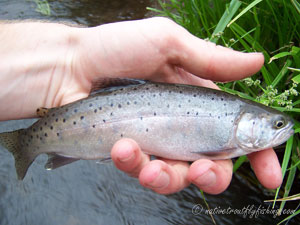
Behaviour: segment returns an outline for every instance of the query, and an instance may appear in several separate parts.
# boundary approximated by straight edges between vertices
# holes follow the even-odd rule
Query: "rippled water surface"
[[[44,166],[47,157],[43,155],[39,156],[30,168],[26,177],[23,181],[18,181],[16,177],[13,156],[1,147],[0,152],[0,224],[17,224],[28,225],[41,224],[45,225],[62,224],[68,225],[147,224],[212,224],[212,219],[205,210],[207,209],[199,190],[193,186],[173,195],[163,196],[141,187],[136,179],[130,177],[119,171],[111,164],[100,164],[93,161],[79,161],[53,171],[45,171]],[[153,6],[154,2],[147,0],[105,0],[99,1],[85,0],[77,1],[71,0],[57,1],[49,0],[51,11],[51,16],[44,16],[35,10],[36,6],[35,1],[9,0],[0,0],[0,19],[20,20],[25,19],[43,19],[55,21],[66,21],[91,26],[109,22],[144,18],[150,15],[146,10],[146,6]],[[273,198],[264,194],[262,190],[255,188],[239,175],[235,175],[229,188],[225,193],[215,196],[205,195],[209,206],[215,213],[214,218],[218,224],[274,224],[280,220],[272,215],[260,215],[256,218],[250,210],[259,207],[269,207],[262,200]],[[0,122],[0,132],[29,126],[33,121],[29,120]],[[226,209],[235,209],[240,210],[249,207],[245,214],[236,213],[224,214],[219,210]],[[295,219],[288,224],[300,224]]]

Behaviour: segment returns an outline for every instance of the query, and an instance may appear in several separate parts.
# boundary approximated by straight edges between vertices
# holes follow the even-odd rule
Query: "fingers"
[[[192,182],[202,190],[207,193],[212,194],[218,194],[226,190],[229,185],[231,181],[232,175],[232,160],[221,160],[213,161],[206,159],[202,159],[194,162],[191,166],[188,175],[188,180]]]
[[[280,186],[282,182],[282,174],[280,165],[276,154],[273,149],[269,149],[265,150],[249,154],[248,157],[252,166],[253,169],[258,179],[263,186],[270,189],[274,189]]]
[[[260,53],[241,53],[224,47],[218,46],[213,43],[199,39],[186,32],[186,35],[178,35],[174,37],[178,37],[177,42],[177,51],[172,51],[171,58],[175,59],[174,63],[180,65],[184,69],[189,72],[205,79],[210,79],[214,81],[229,81],[241,79],[258,72],[264,63],[264,56]]]
[[[139,176],[140,183],[144,186],[151,189],[156,192],[162,194],[169,194],[177,192],[181,190],[189,185],[189,181],[187,179],[187,175],[189,167],[188,163],[179,161],[167,160],[163,161],[159,160],[152,161],[143,168]]]
[[[125,172],[134,177],[139,177],[140,183],[145,187],[149,188],[158,193],[163,194],[169,194],[180,191],[184,188],[189,185],[187,177],[189,166],[187,162],[183,162],[171,160],[155,160],[150,162],[149,156],[143,153],[140,148],[134,140],[128,139],[122,139],[115,143],[112,149],[111,156],[117,168]]]
[[[138,177],[139,174],[142,168],[150,161],[150,157],[142,152],[140,148],[137,143],[133,140],[124,138],[115,143],[115,144],[112,149],[111,154],[112,159],[116,167],[134,177]]]

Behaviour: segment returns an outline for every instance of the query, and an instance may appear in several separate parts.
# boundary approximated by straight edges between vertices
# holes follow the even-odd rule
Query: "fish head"
[[[255,107],[250,110],[243,112],[237,122],[235,137],[240,148],[241,148],[249,152],[252,152],[277,146],[287,141],[290,136],[293,135],[294,131],[293,129],[294,123],[291,118],[284,114],[276,110],[269,108],[265,108]]]

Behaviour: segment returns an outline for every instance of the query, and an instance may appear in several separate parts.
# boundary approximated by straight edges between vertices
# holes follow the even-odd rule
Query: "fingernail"
[[[145,184],[151,188],[163,188],[168,186],[170,181],[170,177],[169,176],[166,172],[162,171],[161,171],[159,175],[151,182],[147,184]]]
[[[122,149],[124,150],[120,150],[118,156],[118,160],[123,163],[131,161],[135,158],[135,154],[133,150],[132,152],[132,149]]]
[[[201,187],[213,185],[216,183],[216,174],[211,170],[206,171],[204,174],[203,174],[199,176],[194,180],[198,187],[199,186]]]

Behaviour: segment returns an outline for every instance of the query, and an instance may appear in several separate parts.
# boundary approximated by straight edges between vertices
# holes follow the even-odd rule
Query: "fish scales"
[[[110,157],[111,148],[116,141],[122,138],[131,138],[137,141],[145,153],[170,159],[192,161],[200,158],[221,159],[231,158],[262,149],[262,147],[253,144],[248,136],[249,132],[254,136],[254,129],[258,129],[253,119],[248,115],[271,115],[275,114],[281,118],[283,117],[288,125],[285,132],[289,135],[281,135],[284,142],[291,133],[292,122],[279,112],[256,103],[247,101],[233,95],[216,90],[200,87],[176,84],[167,84],[146,82],[136,85],[132,85],[104,90],[76,102],[57,108],[49,109],[48,114],[27,129],[19,131],[18,141],[22,143],[22,151],[27,152],[33,159],[39,154],[45,153],[78,159],[105,159]],[[248,121],[254,122],[249,129]],[[265,124],[260,124],[260,128],[264,129]],[[266,143],[264,148],[269,147]],[[244,132],[247,127],[248,131]]]
[[[180,158],[184,160],[192,160],[198,153],[191,153],[225,148],[231,135],[234,122],[243,103],[224,95],[220,96],[216,93],[204,92],[192,93],[183,86],[170,86],[164,89],[159,85],[151,84],[139,88],[133,87],[100,94],[82,101],[56,109],[50,111],[48,116],[36,123],[28,134],[36,137],[31,147],[43,145],[43,153],[55,152],[62,155],[68,156],[68,151],[72,157],[86,159],[105,158],[109,156],[112,145],[119,139],[123,137],[134,138],[146,152],[150,151],[157,156],[162,156],[171,151],[181,151]]]

